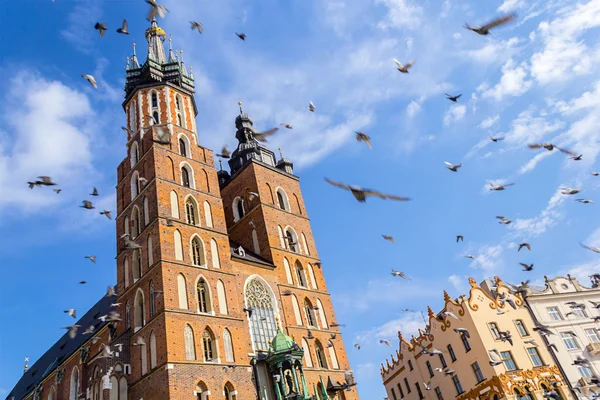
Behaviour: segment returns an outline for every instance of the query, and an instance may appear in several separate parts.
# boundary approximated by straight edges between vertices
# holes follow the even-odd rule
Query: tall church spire
[[[154,18],[151,23],[151,27],[146,30],[145,36],[149,46],[148,49],[148,59],[156,62],[160,64],[163,64],[167,62],[163,45],[163,43],[166,39],[166,34],[163,29],[159,27],[157,23],[156,18]]]

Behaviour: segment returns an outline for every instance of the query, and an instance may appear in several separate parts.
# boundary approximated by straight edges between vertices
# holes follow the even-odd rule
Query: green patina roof
[[[271,343],[271,348],[272,352],[279,352],[286,351],[292,348],[295,343],[293,339],[285,334],[278,328],[276,335]]]

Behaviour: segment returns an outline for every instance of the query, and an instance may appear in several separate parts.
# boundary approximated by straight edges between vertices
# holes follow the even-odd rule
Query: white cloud
[[[32,211],[38,210],[39,206],[59,203],[63,198],[62,193],[60,198],[48,188],[36,188],[30,191],[25,182],[41,175],[49,175],[59,184],[68,187],[91,170],[90,129],[96,118],[86,95],[67,86],[60,82],[47,80],[35,72],[23,71],[10,81],[4,104],[3,126],[7,127],[7,132],[0,132],[0,143],[5,143],[0,148],[0,185],[3,189],[0,198],[0,207],[22,208]]]
[[[503,4],[499,6],[497,10],[501,12],[507,12],[515,10],[520,8],[524,8],[525,6],[525,1],[523,0],[504,0]]]
[[[517,46],[522,40],[516,37],[513,37],[503,41],[497,41],[493,40],[488,42],[482,47],[478,49],[464,51],[463,54],[465,58],[481,64],[492,64],[510,58],[518,50]]]
[[[406,111],[408,118],[412,118],[413,117],[420,112],[421,108],[421,107],[419,103],[415,101],[411,101],[408,105],[406,109]]]
[[[96,52],[97,46],[93,45],[94,39],[99,39],[99,34],[96,30],[92,29],[102,14],[102,9],[98,0],[80,2],[74,6],[71,12],[68,16],[68,23],[65,29],[60,32],[61,36],[75,47],[79,51],[86,54],[90,54]]]
[[[499,115],[493,115],[495,116],[491,116],[483,120],[479,125],[480,128],[485,129],[489,128],[495,124],[499,121],[500,117]]]
[[[466,107],[464,104],[452,105],[449,110],[445,113],[443,122],[446,127],[452,123],[457,122],[463,119],[466,113]]]
[[[488,271],[493,270],[497,270],[503,263],[500,257],[503,252],[503,245],[486,245],[479,249],[475,258],[470,264],[470,267],[475,268],[479,268]]]
[[[396,28],[404,28],[413,29],[419,27],[423,13],[423,8],[409,0],[375,0],[375,4],[384,4],[388,9],[386,20],[379,23],[378,26],[383,29]]]
[[[491,97],[498,101],[502,100],[508,96],[520,96],[529,90],[532,85],[532,81],[526,79],[527,77],[527,66],[525,62],[517,66],[513,59],[509,59],[502,68],[502,76],[499,83],[497,85],[483,93],[482,97],[485,98]]]
[[[374,338],[377,344],[379,339],[387,339],[397,346],[398,342],[398,332],[400,331],[405,338],[410,338],[411,335],[418,335],[418,329],[424,330],[425,326],[421,312],[417,311],[409,311],[403,313],[401,317],[389,321],[381,325],[364,332],[359,333],[356,339],[360,342],[373,341]]]
[[[541,142],[548,133],[552,133],[564,127],[564,123],[559,120],[547,122],[547,118],[539,116],[534,116],[531,111],[526,110],[520,113],[516,119],[512,121],[511,131],[506,134],[505,139],[506,143],[519,147],[523,147],[527,144]]]
[[[448,278],[448,281],[454,288],[459,294],[463,294],[467,292],[468,288],[467,286],[468,276],[462,276],[454,274]]]
[[[537,165],[540,161],[552,155],[552,153],[547,151],[543,151],[545,152],[539,153],[530,159],[527,163],[520,167],[518,174],[521,175],[532,171]]]
[[[562,195],[560,190],[557,190],[550,199],[546,207],[542,210],[538,216],[527,219],[518,219],[513,221],[509,226],[509,228],[514,229],[519,237],[524,238],[537,237],[544,233],[558,222],[563,216],[560,208],[566,199],[565,195]]]
[[[600,273],[600,263],[596,260],[592,261],[577,265],[564,270],[558,273],[557,276],[565,276],[568,274],[578,279],[578,280],[583,286],[590,287],[590,283],[589,275]]]
[[[453,38],[456,40],[460,39],[462,37],[461,33],[456,32],[453,34]]]

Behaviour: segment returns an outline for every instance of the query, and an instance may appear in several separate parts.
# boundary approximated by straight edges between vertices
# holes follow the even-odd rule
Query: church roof
[[[70,339],[67,332],[26,371],[6,398],[8,400],[13,399],[20,400],[33,390],[45,378],[55,370],[74,353],[80,348],[82,344],[91,338],[90,334],[85,336],[78,334],[74,339]],[[105,326],[109,322],[102,322],[98,320],[99,316],[108,314],[110,310],[110,306],[115,298],[104,296],[82,317],[75,324],[80,325],[80,329],[84,330],[91,325],[95,325],[97,331]],[[70,376],[70,371],[66,371],[65,378]]]
[[[253,253],[244,248],[244,256],[239,254],[238,249],[242,246],[230,240],[230,249],[232,257],[252,262],[274,267],[274,265],[268,261]]]

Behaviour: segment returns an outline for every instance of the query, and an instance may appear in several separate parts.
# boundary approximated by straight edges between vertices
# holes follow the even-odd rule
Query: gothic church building
[[[165,33],[154,20],[146,32],[148,59],[141,65],[135,53],[128,61],[124,105],[128,131],[127,156],[118,167],[117,202],[117,275],[116,296],[105,296],[76,323],[80,327],[74,339],[66,334],[30,367],[9,394],[7,400],[35,399],[50,400],[202,400],[359,399],[339,329],[330,325],[336,321],[297,177],[289,160],[280,158],[254,138],[253,120],[241,111],[235,122],[238,145],[229,160],[230,173],[215,168],[213,151],[202,146],[195,127],[194,77],[172,50],[164,52]]]

